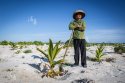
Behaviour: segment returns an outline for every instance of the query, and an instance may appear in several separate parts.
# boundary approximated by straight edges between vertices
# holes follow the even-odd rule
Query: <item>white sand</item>
[[[76,67],[66,66],[64,66],[64,70],[68,70],[68,72],[66,75],[59,77],[56,79],[44,77],[45,78],[41,78],[42,74],[39,69],[43,70],[42,69],[43,65],[45,64],[47,60],[45,59],[39,59],[42,57],[44,58],[44,54],[43,56],[40,52],[39,53],[36,49],[37,46],[32,45],[31,46],[27,46],[26,48],[21,49],[21,53],[17,54],[14,53],[18,50],[20,49],[13,50],[12,51],[10,46],[0,46],[0,83],[72,83],[77,83],[73,80],[78,80],[87,78],[88,79],[96,81],[94,82],[97,83],[125,83],[125,56],[124,58],[125,54],[122,54],[122,55],[114,53],[113,47],[111,46],[106,46],[104,50],[105,56],[104,55],[103,59],[109,58],[111,57],[116,59],[115,62],[110,62],[102,61],[102,63],[95,62],[88,60],[87,61],[87,68],[84,68],[80,65]],[[66,58],[66,61],[69,63],[73,64],[74,62],[74,50],[73,48],[69,48]],[[94,57],[95,55],[96,46],[90,46],[92,47],[87,47],[87,56],[90,57]],[[58,56],[56,60],[59,59],[61,59],[64,54],[65,50],[66,49],[62,49]],[[48,46],[46,45],[42,46],[38,46],[40,48],[46,51],[47,51]],[[27,49],[33,50],[32,51],[32,53],[30,53],[26,54],[22,52]],[[41,68],[39,68],[38,64],[40,63],[42,62]]]

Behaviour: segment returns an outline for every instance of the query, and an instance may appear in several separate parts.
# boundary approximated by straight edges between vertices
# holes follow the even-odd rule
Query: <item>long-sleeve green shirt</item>
[[[73,35],[73,39],[85,39],[85,34],[84,33],[86,26],[85,21],[81,20],[77,21],[78,20],[73,20],[75,21],[70,22],[69,26],[69,30],[74,30]],[[83,27],[80,28],[76,27],[77,25],[81,25]]]

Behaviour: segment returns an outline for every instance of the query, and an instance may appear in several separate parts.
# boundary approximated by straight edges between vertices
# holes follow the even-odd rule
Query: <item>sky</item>
[[[86,14],[85,18],[83,19],[86,23],[86,29],[85,34],[87,42],[99,42],[120,43],[125,43],[125,0],[0,0],[0,41],[6,40],[11,41],[40,41],[47,42],[50,38],[55,42],[60,40],[64,42],[69,39],[70,35],[72,31],[71,30],[70,31],[68,26],[71,21],[73,21],[72,15],[75,10],[80,9],[84,10]]]

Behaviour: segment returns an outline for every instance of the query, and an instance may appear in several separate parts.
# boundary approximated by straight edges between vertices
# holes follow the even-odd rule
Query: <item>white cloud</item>
[[[35,17],[31,16],[28,18],[28,22],[33,24],[34,25],[38,24],[37,23],[37,19]]]

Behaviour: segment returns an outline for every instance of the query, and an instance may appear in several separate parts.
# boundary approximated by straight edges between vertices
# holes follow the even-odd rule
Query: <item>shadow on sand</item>
[[[41,72],[42,72],[40,67],[39,64],[27,64],[30,66],[36,69]]]
[[[44,57],[41,57],[37,55],[33,55],[30,57],[33,57],[35,59],[40,59],[41,61],[42,63],[42,61],[47,62],[48,62],[48,59]]]
[[[37,55],[33,55],[30,57],[33,57],[33,59],[40,59],[41,63],[35,64],[36,63],[31,64],[27,64],[30,66],[36,69],[41,72],[46,72],[47,71],[47,67],[41,64],[43,63],[41,62],[48,62],[48,59],[44,57],[41,57]],[[42,70],[41,71],[41,66],[42,66]]]

